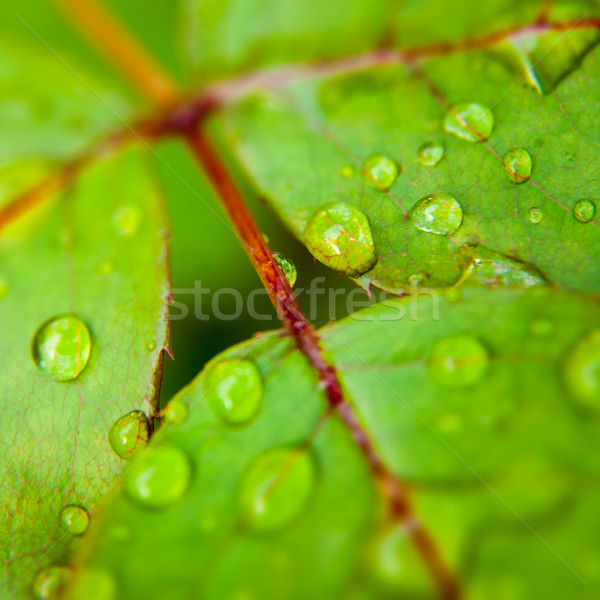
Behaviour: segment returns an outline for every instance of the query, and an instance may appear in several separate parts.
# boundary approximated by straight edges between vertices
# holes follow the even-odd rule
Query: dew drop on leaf
[[[540,208],[534,207],[529,210],[529,221],[533,224],[539,224],[543,219],[543,212]]]
[[[532,160],[530,155],[525,149],[518,147],[510,150],[503,156],[503,166],[512,182],[516,184],[524,183],[531,177],[532,169]]]
[[[150,352],[154,351],[156,348],[156,343],[154,340],[150,340],[148,341],[147,341],[145,346],[147,351]]]
[[[173,446],[164,445],[153,448],[134,463],[124,476],[124,485],[126,493],[133,502],[145,508],[164,508],[180,500],[188,488],[191,477],[191,467],[188,457],[180,450]]]
[[[576,398],[585,406],[596,409],[600,409],[600,330],[594,330],[585,337],[572,349],[565,362],[565,377],[568,387]]]
[[[483,377],[489,366],[488,353],[486,349],[479,340],[469,334],[456,334],[439,340],[434,346],[427,361],[428,370],[434,381],[447,388],[463,388],[468,387],[476,383]]]
[[[348,179],[353,178],[356,173],[356,168],[352,165],[346,164],[348,165],[342,165],[339,170],[340,175],[345,178]]]
[[[242,519],[251,529],[264,531],[276,529],[287,524],[300,514],[313,492],[316,484],[316,470],[313,457],[306,448],[279,447],[268,450],[253,460],[242,477],[239,500]]]
[[[175,398],[168,403],[163,412],[163,419],[166,424],[171,425],[182,425],[187,421],[189,410],[187,404],[180,399]]]
[[[305,243],[312,254],[322,263],[335,270],[343,272],[352,277],[356,277],[365,273],[372,269],[378,261],[368,220],[365,214],[357,208],[349,204],[338,202],[332,202],[319,207],[311,217],[305,231]]]
[[[286,278],[290,286],[293,287],[296,281],[297,277],[297,270],[294,262],[290,259],[280,254],[276,253],[275,252],[274,256],[278,264]]]
[[[221,420],[232,426],[241,426],[250,423],[260,412],[263,399],[263,386],[262,377],[255,363],[249,360],[227,359],[219,362],[210,368],[206,378],[207,399],[209,405]]]
[[[494,127],[494,120],[493,113],[489,109],[482,105],[477,103],[466,103],[450,108],[445,117],[444,122],[444,130],[453,134],[464,140],[472,142],[481,142],[487,140],[490,136]]]
[[[149,438],[149,428],[148,419],[143,411],[134,410],[119,418],[113,425],[109,431],[108,440],[112,448],[116,455],[125,460],[131,460],[136,451],[146,446]]]
[[[442,159],[444,154],[444,150],[442,145],[436,142],[426,142],[418,149],[418,161],[422,166],[433,167],[437,165]]]
[[[394,184],[400,173],[400,167],[396,161],[386,155],[375,153],[365,159],[362,166],[362,173],[364,178],[372,187],[381,191],[388,191]]]
[[[462,222],[463,216],[462,208],[456,199],[450,195],[445,193],[433,193],[419,200],[411,209],[409,213],[412,222],[419,230],[440,235],[449,235],[455,233],[459,228]]]
[[[71,576],[71,571],[68,567],[61,565],[53,565],[39,571],[34,580],[33,585],[33,591],[34,597],[38,600],[54,600],[62,597],[62,593]]]
[[[583,199],[578,201],[575,205],[573,212],[574,217],[579,221],[583,223],[587,223],[592,221],[594,217],[595,213],[595,204],[591,201],[587,199]],[[0,294],[1,297],[1,291]]]
[[[80,506],[74,505],[67,505],[62,510],[60,516],[60,522],[65,531],[72,535],[77,536],[82,535],[87,530],[90,520],[88,512]]]
[[[118,234],[125,237],[134,235],[138,230],[141,220],[141,214],[139,208],[133,206],[125,205],[117,208],[112,215],[112,224]]]
[[[84,369],[88,361],[91,348],[91,339],[89,331],[84,322],[75,315],[64,315],[53,318],[42,325],[35,334],[32,342],[31,351],[33,360],[39,369],[53,380],[63,382],[75,379]]]

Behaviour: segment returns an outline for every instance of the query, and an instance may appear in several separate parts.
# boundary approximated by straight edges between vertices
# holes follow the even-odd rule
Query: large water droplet
[[[157,509],[167,507],[180,499],[188,488],[191,476],[191,465],[186,455],[176,447],[163,445],[153,448],[132,465],[125,475],[124,480],[125,491],[133,501],[143,507]]]
[[[156,348],[156,342],[153,340],[148,340],[145,345],[147,351],[149,352],[153,352]]]
[[[138,230],[141,220],[141,214],[138,207],[125,205],[117,208],[112,215],[112,222],[115,229],[118,234],[126,237],[134,235]]]
[[[540,208],[534,207],[529,210],[529,221],[533,224],[539,224],[543,219],[543,212]]]
[[[503,166],[513,183],[518,184],[526,182],[530,178],[532,171],[532,160],[530,154],[524,149],[519,147],[512,149],[505,154],[503,158]]]
[[[128,413],[117,420],[113,425],[109,431],[108,440],[115,454],[125,460],[131,460],[136,451],[146,446],[149,438],[149,425],[146,415],[141,411],[136,410]]]
[[[371,270],[377,262],[377,257],[368,220],[364,213],[352,205],[339,202],[335,202],[320,206],[312,216],[305,230],[305,241],[308,248],[317,259],[334,270],[344,272],[352,277],[357,277]]]
[[[431,377],[439,384],[449,388],[462,388],[471,386],[480,380],[488,369],[488,354],[486,348],[475,337],[465,334],[459,334],[441,339],[435,344],[429,356],[427,364]]]
[[[440,162],[444,154],[444,149],[442,145],[436,142],[427,142],[420,147],[418,153],[418,158],[420,165],[428,167],[434,167]]]
[[[88,329],[81,319],[73,315],[65,315],[53,318],[42,325],[35,334],[32,343],[31,351],[33,360],[39,369],[55,381],[69,381],[75,379],[84,369],[88,361],[91,348],[91,337]]]
[[[68,567],[61,565],[54,565],[40,570],[33,581],[33,592],[36,599],[41,600],[58,600],[61,596],[71,576],[71,571]]]
[[[235,426],[245,425],[252,421],[259,413],[262,405],[263,395],[263,386],[261,374],[256,365],[250,360],[229,359],[221,361],[210,368],[206,378],[207,399],[210,406],[225,423]]]
[[[411,209],[409,214],[412,222],[417,228],[423,231],[441,235],[449,235],[455,233],[459,228],[462,222],[463,214],[462,208],[456,199],[448,194],[444,193],[433,193],[419,200]]]
[[[371,155],[364,160],[362,167],[362,173],[365,179],[370,183],[372,187],[381,191],[388,191],[394,184],[400,173],[400,167],[396,161],[385,155],[377,153]]]
[[[452,133],[465,140],[473,142],[479,142],[487,140],[493,131],[494,123],[493,113],[483,105],[475,103],[467,103],[450,108],[445,117],[444,122],[444,129],[448,132]]]
[[[593,220],[595,213],[596,208],[594,203],[587,199],[582,199],[577,202],[573,210],[573,214],[575,218],[579,221],[583,223],[587,223]]]
[[[594,330],[581,340],[570,353],[565,362],[565,375],[566,381],[573,395],[584,405],[597,410],[600,409],[600,330]]]
[[[90,520],[88,512],[82,507],[75,505],[67,505],[62,510],[60,516],[60,522],[63,528],[70,534],[76,536],[82,535],[87,530]]]
[[[174,398],[168,403],[163,412],[163,418],[165,423],[169,425],[182,425],[187,421],[189,410],[187,404],[178,398]]]
[[[286,278],[290,286],[293,287],[296,281],[297,277],[297,270],[294,262],[290,259],[280,254],[276,253],[275,252],[274,256],[278,264]]]
[[[281,447],[271,449],[258,456],[248,467],[243,476],[240,489],[240,507],[243,520],[252,529],[264,531],[278,528],[290,522],[302,511],[314,489],[316,481],[316,471],[313,457],[306,448],[289,448]]]

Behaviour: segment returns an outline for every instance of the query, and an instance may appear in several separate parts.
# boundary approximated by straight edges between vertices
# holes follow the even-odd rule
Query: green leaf
[[[545,287],[528,290],[465,289],[462,301],[451,303],[434,293],[393,300],[360,312],[321,332],[326,356],[338,369],[347,398],[380,456],[405,483],[418,513],[471,598],[548,597],[596,598],[600,586],[595,509],[599,496],[597,454],[590,451],[598,434],[599,387],[597,371],[585,379],[600,357],[598,342],[588,340],[589,331],[600,326],[597,300],[587,295],[554,291]],[[170,419],[124,474],[124,482],[97,514],[83,550],[76,559],[75,581],[93,571],[113,580],[118,597],[229,598],[433,597],[432,583],[399,525],[393,524],[379,496],[367,462],[346,426],[328,409],[313,371],[290,340],[271,332],[222,353],[172,401],[178,421]],[[181,453],[191,462],[192,478],[184,495],[155,511],[128,488],[155,459],[156,452]],[[254,363],[262,376],[264,395],[260,414],[243,424],[228,422],[214,407],[214,394],[224,394],[234,404],[239,400],[232,382],[216,389],[210,375],[226,359],[228,378],[237,364]],[[247,391],[247,377],[239,390]],[[174,476],[166,470],[165,482]]]
[[[0,545],[6,566],[0,578],[0,596],[10,597],[29,588],[35,572],[53,562],[61,562],[79,541],[68,532],[80,533],[80,523],[65,515],[62,526],[59,519],[63,507],[73,505],[90,510],[113,485],[122,464],[108,443],[109,428],[120,416],[136,407],[151,416],[157,409],[163,347],[167,344],[166,305],[163,299],[168,292],[164,213],[156,184],[147,167],[145,154],[135,147],[90,166],[73,185],[3,231],[0,241],[0,322],[2,326],[0,376],[2,387],[0,405],[3,458],[0,468],[0,522]],[[56,342],[58,330],[37,336],[41,346],[33,342],[37,330],[51,319],[64,314],[73,315],[61,331],[73,334],[75,346]],[[87,360],[84,341],[89,330],[91,349]],[[50,352],[54,348],[58,355],[75,359],[65,363]]]

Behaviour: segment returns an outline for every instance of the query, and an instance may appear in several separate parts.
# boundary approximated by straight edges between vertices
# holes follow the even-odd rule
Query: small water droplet
[[[415,273],[410,275],[408,278],[408,282],[410,286],[414,287],[418,286],[424,282],[428,276],[424,273],[420,272],[419,273]]]
[[[481,342],[471,335],[463,334],[457,334],[439,340],[434,346],[427,361],[427,365],[431,376],[439,384],[449,388],[461,388],[468,387],[478,382],[488,369],[488,354]]]
[[[578,201],[575,205],[573,212],[574,217],[579,221],[583,223],[587,223],[592,221],[594,217],[596,208],[594,203],[587,199],[583,199]]]
[[[278,253],[274,253],[274,256],[278,264],[286,278],[290,286],[293,287],[296,281],[297,277],[297,270],[294,262],[290,259]]]
[[[448,194],[444,193],[433,193],[419,200],[411,209],[409,213],[412,223],[419,229],[423,231],[440,235],[450,235],[456,232],[459,228],[462,222],[463,214],[462,208],[456,199]]]
[[[529,214],[529,221],[533,224],[539,224],[543,219],[543,211],[539,208],[535,207],[530,209]]]
[[[519,147],[512,149],[505,154],[503,158],[503,166],[513,183],[518,184],[526,182],[531,177],[532,169],[532,160],[530,154],[524,149]]]
[[[483,105],[475,103],[465,103],[451,108],[447,113],[444,120],[444,127],[445,131],[452,133],[462,139],[472,142],[479,142],[487,140],[490,136],[494,127],[494,120],[493,113]]]
[[[353,177],[356,173],[356,168],[352,165],[342,165],[339,171],[341,176],[348,179]]]
[[[63,315],[54,318],[46,322],[37,330],[32,341],[31,352],[33,360],[39,369],[53,380],[63,382],[75,379],[84,369],[88,361],[91,348],[91,339],[89,331],[84,322],[75,315]]]
[[[343,272],[352,277],[356,277],[369,271],[375,266],[377,259],[370,227],[366,215],[357,208],[349,204],[338,202],[333,202],[319,207],[312,216],[305,230],[305,243],[312,254],[320,261],[332,269]]]
[[[164,508],[178,501],[188,489],[191,477],[191,465],[186,455],[176,447],[163,445],[153,448],[140,459],[136,461],[124,476],[124,484],[125,490],[132,501],[145,508]]]
[[[75,505],[67,505],[62,510],[60,516],[60,522],[63,528],[70,534],[74,536],[80,536],[87,530],[90,520],[88,512],[82,507]]]
[[[168,403],[163,412],[163,418],[165,423],[171,425],[182,425],[187,421],[189,410],[187,404],[180,399],[174,398]]]
[[[394,184],[400,173],[400,167],[396,161],[386,155],[375,153],[366,158],[362,166],[362,173],[365,179],[370,183],[372,187],[381,191],[388,191]]]
[[[147,351],[150,352],[154,351],[156,348],[156,342],[153,340],[148,340],[145,346]]]
[[[444,153],[444,149],[442,145],[436,142],[426,142],[419,148],[418,157],[419,162],[422,166],[433,167],[439,163],[443,157]]]
[[[538,337],[546,337],[553,333],[554,329],[554,323],[546,319],[537,319],[532,322],[530,326],[530,330],[532,334]]]
[[[600,330],[594,330],[581,340],[577,344],[570,353],[565,363],[565,376],[567,384],[572,393],[583,405],[596,410],[600,409]]]
[[[109,431],[108,440],[112,448],[116,455],[125,460],[131,460],[136,451],[146,446],[149,438],[149,427],[148,420],[144,412],[135,410],[124,415],[115,422]]]
[[[226,424],[234,426],[246,425],[256,418],[261,409],[263,398],[263,386],[262,377],[256,365],[250,360],[227,359],[219,362],[210,368],[206,377],[207,400],[212,409]]]
[[[9,284],[7,280],[0,276],[0,301],[7,297],[8,294],[10,290],[10,288]]]
[[[313,457],[309,451],[304,448],[290,448],[280,447],[270,449],[254,459],[242,476],[239,501],[243,520],[251,529],[264,531],[276,529],[290,522],[302,511],[314,489],[316,481],[316,471]]]
[[[134,206],[125,205],[117,208],[112,215],[112,222],[115,229],[118,234],[126,237],[134,235],[138,230],[141,220],[141,214],[139,209]]]
[[[40,570],[33,581],[33,592],[36,599],[41,600],[57,600],[61,597],[66,585],[71,577],[71,571],[68,567],[61,565],[54,565]]]

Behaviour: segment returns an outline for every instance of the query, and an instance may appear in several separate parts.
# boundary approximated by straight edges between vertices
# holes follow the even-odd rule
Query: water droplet
[[[57,600],[61,597],[64,589],[71,576],[71,572],[68,567],[61,565],[54,565],[40,570],[33,581],[33,592],[36,599],[41,600]]]
[[[565,376],[567,384],[573,394],[581,403],[590,408],[600,409],[600,330],[594,330],[581,340],[570,353],[565,363]]]
[[[147,351],[150,352],[154,351],[156,348],[156,343],[154,340],[150,340],[148,341],[147,341],[145,346]]]
[[[365,179],[376,189],[383,191],[388,191],[394,184],[400,173],[400,167],[396,161],[385,155],[377,153],[371,155],[364,160],[362,167],[362,173]]]
[[[256,365],[250,360],[229,359],[220,361],[209,369],[206,379],[207,400],[212,409],[225,423],[235,426],[245,425],[252,421],[259,413],[262,405],[263,395],[263,386],[261,374]]]
[[[595,213],[595,205],[592,201],[585,199],[578,201],[575,205],[573,212],[574,217],[579,221],[583,223],[587,223],[593,220]]]
[[[537,319],[530,324],[530,330],[532,334],[538,337],[546,337],[550,335],[554,330],[554,326],[553,322],[545,319]]]
[[[10,288],[9,284],[7,280],[0,276],[0,301],[4,299],[8,294],[10,290]]]
[[[462,222],[463,214],[462,208],[455,198],[445,193],[433,193],[419,200],[411,209],[409,214],[412,222],[417,228],[423,231],[441,235],[450,235],[456,232],[459,228]]]
[[[113,425],[109,431],[108,440],[112,448],[116,455],[125,460],[131,460],[135,452],[141,448],[146,446],[149,436],[149,424],[146,416],[142,411],[134,410],[119,418]]]
[[[353,177],[356,173],[356,168],[352,165],[342,165],[339,171],[341,176],[348,179]]]
[[[73,315],[65,315],[53,318],[42,325],[35,334],[32,343],[31,351],[33,360],[39,369],[55,381],[69,381],[75,379],[84,369],[88,361],[91,348],[91,337],[88,329],[81,319]]]
[[[417,273],[411,274],[408,278],[408,282],[410,286],[414,287],[418,286],[424,282],[428,276],[424,273],[420,272],[421,273]]]
[[[462,290],[458,287],[448,288],[445,292],[445,297],[447,301],[451,304],[455,304],[459,303],[462,299]]]
[[[63,528],[70,534],[76,536],[80,536],[87,530],[90,520],[88,512],[82,507],[74,505],[67,505],[62,509],[60,516],[60,522]]]
[[[444,149],[442,145],[436,142],[427,142],[420,147],[418,153],[418,158],[420,165],[428,167],[434,167],[440,162],[444,154]]]
[[[280,254],[276,253],[275,252],[274,256],[278,264],[286,278],[290,286],[293,287],[296,281],[297,277],[297,270],[294,262],[290,259]]]
[[[471,386],[480,380],[488,369],[488,354],[481,342],[472,336],[465,334],[459,334],[441,339],[434,345],[427,362],[428,369],[433,379],[439,384],[449,388],[462,388]]]
[[[305,243],[312,254],[320,261],[334,270],[344,272],[351,277],[356,277],[365,273],[372,269],[377,261],[377,257],[368,220],[365,214],[357,208],[349,204],[335,202],[320,206],[312,216],[305,230]]]
[[[524,149],[519,147],[512,149],[505,154],[503,158],[503,165],[513,183],[518,184],[526,182],[530,178],[532,171],[532,160],[530,154]]]
[[[134,235],[138,230],[141,220],[141,215],[140,211],[137,207],[125,205],[117,208],[112,215],[112,222],[115,229],[118,234],[126,237]]]
[[[490,136],[494,127],[494,120],[493,113],[487,108],[482,105],[475,103],[467,103],[450,108],[445,117],[444,122],[444,127],[445,131],[452,133],[462,139],[473,142],[479,142],[487,140]]]
[[[191,476],[191,465],[186,455],[176,447],[163,445],[153,448],[137,461],[132,466],[126,473],[124,479],[125,490],[130,498],[139,505],[148,508],[164,508],[179,500],[184,494],[188,488]]]
[[[171,425],[183,425],[187,420],[189,410],[187,404],[178,398],[174,398],[168,403],[163,412],[163,418],[165,423]]]
[[[529,214],[529,221],[533,224],[539,224],[543,219],[543,211],[539,208],[535,207],[530,209]]]
[[[240,491],[240,507],[243,519],[250,528],[262,531],[276,529],[290,522],[302,511],[314,489],[316,480],[316,471],[313,456],[304,448],[290,448],[280,447],[268,450],[254,459],[243,475]]]

